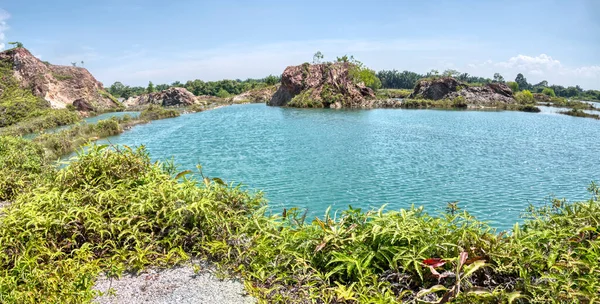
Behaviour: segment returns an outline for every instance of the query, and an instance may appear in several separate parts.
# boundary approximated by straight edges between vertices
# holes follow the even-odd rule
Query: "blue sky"
[[[562,85],[580,85],[584,88],[600,88],[600,0],[543,1],[425,1],[358,1],[350,0],[314,1],[268,0],[174,1],[132,0],[86,1],[66,0],[62,1],[0,0],[0,45],[6,48],[9,41],[21,41],[37,56],[52,63],[65,65],[83,60],[87,68],[107,86],[118,80],[130,85],[144,85],[151,81],[161,83],[194,79],[210,80],[258,77],[281,73],[285,67],[312,60],[312,55],[319,49],[329,61],[344,54],[351,54],[375,70],[387,69],[408,70],[423,73],[432,69],[442,70],[450,68],[480,76],[490,77],[498,71],[507,79],[512,79],[521,71],[532,84],[543,80]]]

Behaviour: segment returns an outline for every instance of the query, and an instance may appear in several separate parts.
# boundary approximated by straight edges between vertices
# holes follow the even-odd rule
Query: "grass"
[[[578,109],[572,109],[568,111],[563,111],[559,113],[562,114],[571,116],[587,118],[600,119],[600,115],[587,113],[582,110]]]
[[[196,256],[218,263],[221,271],[243,278],[247,291],[265,303],[386,303],[402,301],[428,303],[590,303],[600,300],[600,203],[600,190],[594,183],[589,188],[592,197],[586,202],[572,203],[554,199],[546,206],[527,210],[525,225],[515,225],[512,231],[499,233],[451,203],[446,214],[433,217],[420,208],[401,210],[363,210],[354,208],[312,219],[296,208],[284,209],[282,213],[270,214],[262,197],[227,185],[221,179],[205,177],[201,172],[177,171],[172,163],[152,162],[143,148],[91,146],[61,171],[44,163],[44,154],[37,143],[2,136],[0,143],[1,170],[14,170],[11,176],[29,178],[0,217],[0,266],[0,302],[7,303],[68,302],[75,303],[89,302],[95,294],[91,287],[100,272],[116,278],[127,271],[139,271],[149,266],[170,267]],[[21,148],[26,146],[29,162],[24,167]]]
[[[0,135],[24,135],[36,132],[40,132],[44,130],[72,124],[81,121],[81,117],[76,112],[65,109],[59,110],[48,110],[39,116],[32,117],[27,120],[23,120],[10,126],[4,128],[0,128]]]
[[[155,120],[167,118],[172,118],[180,116],[180,112],[176,110],[172,109],[166,109],[162,107],[153,105],[151,105],[142,111],[140,115],[140,119],[149,121],[151,120]]]
[[[376,97],[380,99],[397,98],[408,98],[408,97],[412,92],[412,90],[406,89],[380,89],[376,91]]]
[[[62,156],[73,152],[79,147],[91,141],[110,136],[116,135],[122,133],[124,129],[122,125],[134,121],[127,115],[121,118],[114,118],[102,120],[95,124],[79,124],[56,133],[41,134],[32,141],[39,143],[45,152],[45,158],[55,160]]]
[[[426,99],[405,99],[402,101],[401,108],[414,109],[422,109],[437,108],[442,109],[463,108],[467,108],[468,106],[466,102],[463,97],[457,97],[459,98],[451,99],[434,100]]]
[[[73,76],[71,75],[65,75],[53,72],[52,74],[54,78],[58,80],[59,81],[65,81],[73,79]]]

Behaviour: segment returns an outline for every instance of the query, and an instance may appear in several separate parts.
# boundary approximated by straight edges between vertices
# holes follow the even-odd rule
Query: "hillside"
[[[57,109],[65,108],[69,105],[80,105],[80,110],[84,111],[97,110],[104,110],[119,107],[119,103],[106,91],[101,83],[95,79],[87,69],[80,67],[75,67],[54,65],[43,62],[24,48],[15,48],[0,52],[0,63],[12,71],[12,75],[2,75],[2,82],[5,82],[8,78],[12,78],[20,88],[30,90],[32,94],[46,101],[50,107]],[[5,86],[0,85],[0,95],[3,91]]]

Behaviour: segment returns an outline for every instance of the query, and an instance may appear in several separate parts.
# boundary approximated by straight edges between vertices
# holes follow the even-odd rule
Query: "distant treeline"
[[[413,89],[419,79],[440,76],[450,76],[464,82],[476,85],[480,85],[489,83],[498,82],[505,83],[504,78],[499,73],[495,73],[493,79],[474,76],[465,73],[461,73],[455,70],[447,70],[440,74],[437,70],[433,70],[424,75],[409,71],[400,72],[396,70],[382,70],[377,73],[377,77],[380,79],[383,88],[394,89]],[[541,93],[545,89],[549,88],[553,90],[556,96],[560,97],[584,99],[595,100],[600,100],[600,91],[596,90],[583,90],[579,85],[566,87],[558,85],[550,85],[545,80],[535,84],[528,83],[523,74],[519,73],[513,82],[506,82],[513,88],[517,88],[517,90],[528,90],[534,93]]]
[[[475,76],[465,73],[461,73],[455,70],[447,70],[441,73],[435,69],[425,74],[421,74],[409,71],[383,70],[376,73],[377,78],[381,81],[381,87],[385,89],[413,89],[419,80],[425,78],[449,76],[473,85],[481,85],[489,83],[507,83],[515,91],[528,90],[534,93],[546,92],[550,89],[559,97],[583,99],[588,100],[600,100],[600,90],[583,90],[579,85],[566,87],[558,85],[550,85],[545,80],[535,84],[530,84],[522,74],[518,74],[514,81],[506,81],[502,75],[495,73],[493,78],[487,78]],[[162,84],[154,85],[151,81],[147,87],[135,86],[127,86],[120,82],[116,82],[110,86],[109,91],[115,97],[127,98],[151,92],[164,90],[170,87],[183,87],[197,96],[206,95],[221,97],[227,97],[239,94],[249,90],[273,85],[280,82],[281,77],[271,75],[262,79],[230,80],[211,81],[207,82],[198,79],[188,81],[184,83],[177,81],[170,84]]]
[[[126,99],[130,97],[152,92],[165,90],[171,87],[183,87],[197,96],[206,95],[221,97],[227,97],[239,94],[249,90],[268,86],[276,84],[280,82],[280,76],[275,76],[271,75],[262,79],[230,80],[225,80],[205,82],[197,79],[188,81],[184,83],[177,81],[170,84],[162,84],[154,85],[151,81],[147,87],[135,86],[127,86],[120,82],[115,82],[108,90],[114,97]]]

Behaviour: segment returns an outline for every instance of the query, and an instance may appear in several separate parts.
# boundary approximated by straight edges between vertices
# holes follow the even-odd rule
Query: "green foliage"
[[[521,90],[526,90],[530,88],[531,86],[527,81],[527,79],[523,76],[524,75],[520,73],[516,76],[515,81]]]
[[[517,93],[519,90],[519,84],[516,82],[509,81],[508,83],[507,81],[507,84],[511,89],[513,92],[513,93]]]
[[[65,75],[53,72],[52,74],[55,79],[59,81],[65,81],[73,79],[73,76],[71,75]]]
[[[205,95],[212,96],[225,95],[222,91],[226,92],[228,97],[232,95],[237,95],[250,90],[262,88],[280,83],[280,76],[270,75],[262,79],[232,80],[225,80],[205,82],[198,79],[188,81],[184,84],[178,81],[168,84],[159,84],[154,86],[155,90],[160,91],[165,90],[171,87],[183,87],[195,95],[200,96]],[[116,97],[121,97],[126,99],[133,96],[137,96],[148,92],[146,88],[138,86],[127,86],[118,81],[109,87],[109,92]]]
[[[117,150],[95,146],[59,173],[46,178],[42,186],[18,197],[0,218],[0,249],[6,254],[0,255],[0,296],[3,303],[89,303],[95,294],[91,289],[96,277],[102,270],[112,277],[121,275],[124,270],[138,270],[148,265],[167,266],[188,259],[191,254],[209,256],[208,249],[220,244],[240,242],[233,233],[240,231],[261,201],[236,188],[228,189],[214,182],[201,189],[193,180],[177,180],[159,164],[152,163],[143,149],[133,150],[125,148]]]
[[[524,105],[519,105],[519,107],[517,108],[519,111],[528,112],[538,113],[542,110],[533,104],[526,104]]]
[[[10,201],[17,195],[28,189],[33,188],[40,175],[44,172],[49,169],[44,157],[44,151],[41,146],[20,138],[4,136],[0,136],[0,202],[5,201]]]
[[[578,109],[572,109],[568,111],[559,112],[562,114],[577,117],[591,118],[596,119],[600,119],[600,115],[596,114],[592,114],[582,111],[584,110]]]
[[[308,89],[293,97],[287,104],[288,107],[305,108],[324,108],[325,106],[323,102],[313,97],[313,89]],[[337,100],[330,100],[327,102],[331,101],[335,102]],[[328,93],[325,93],[326,98]]]
[[[166,109],[162,107],[154,105],[150,105],[149,107],[140,113],[140,119],[145,120],[155,120],[167,118],[171,118],[180,116],[180,113],[178,111],[171,109]]]
[[[248,292],[263,302],[276,303],[316,302],[333,303],[413,302],[510,303],[516,300],[534,303],[598,302],[600,293],[600,253],[598,224],[600,220],[599,188],[594,184],[589,187],[592,197],[589,201],[571,204],[555,199],[547,206],[527,211],[525,225],[517,225],[508,233],[499,233],[455,205],[452,212],[435,217],[418,208],[387,211],[383,209],[366,211],[350,207],[334,216],[328,211],[321,217],[309,221],[305,213],[296,208],[284,209],[282,215],[267,215],[263,198],[226,185],[219,179],[206,177],[199,171],[200,182],[189,176],[190,171],[176,172],[170,164],[153,163],[143,148],[135,150],[128,147],[92,146],[64,169],[40,175],[35,186],[18,194],[0,217],[0,251],[8,253],[0,256],[0,295],[5,303],[71,302],[79,303],[92,301],[94,279],[101,271],[112,277],[121,275],[126,270],[139,271],[148,266],[168,266],[177,264],[193,256],[213,260],[225,271],[243,277]],[[10,149],[18,151],[0,153],[15,158],[22,144],[13,141]],[[34,153],[42,166],[39,150]],[[18,159],[7,166],[19,166]]]
[[[13,48],[22,48],[24,47],[22,43],[17,41],[18,42],[8,42],[9,45],[13,45]]]
[[[222,89],[221,89],[217,92],[216,96],[220,98],[226,98],[230,97],[230,95],[226,90]]]
[[[501,74],[497,73],[496,72],[493,76],[493,82],[498,83],[503,83],[505,82],[504,78]]]
[[[362,83],[366,86],[374,90],[381,88],[382,84],[375,71],[368,68],[361,62],[355,59],[354,56],[349,56],[345,55],[342,57],[337,57],[336,61],[339,63],[348,63],[349,65],[348,73],[352,80],[356,83]]]
[[[517,92],[514,96],[516,100],[519,104],[531,104],[535,103],[535,100],[533,95],[531,92],[527,90],[522,90],[524,91]]]
[[[67,107],[67,109],[57,109],[47,110],[38,114],[40,116],[30,117],[15,124],[0,129],[0,135],[24,135],[71,124],[75,123],[81,120],[81,117],[74,110]],[[70,106],[74,108],[71,104]]]
[[[376,93],[377,97],[381,99],[394,98],[407,98],[412,92],[412,90],[404,89],[380,89],[376,91]]]
[[[127,116],[119,119],[114,118],[102,120],[95,124],[79,124],[56,133],[41,134],[32,141],[44,148],[46,159],[55,160],[74,151],[79,147],[94,140],[123,133],[122,123],[131,119]]]
[[[155,88],[153,83],[150,81],[146,89],[146,93],[151,94],[149,93],[153,93],[155,92]]]
[[[556,97],[556,95],[553,89],[551,88],[545,88],[542,90],[542,94],[544,94],[551,97]]]
[[[317,51],[313,56],[313,64],[320,64],[322,61],[324,57],[324,55],[319,51]]]

